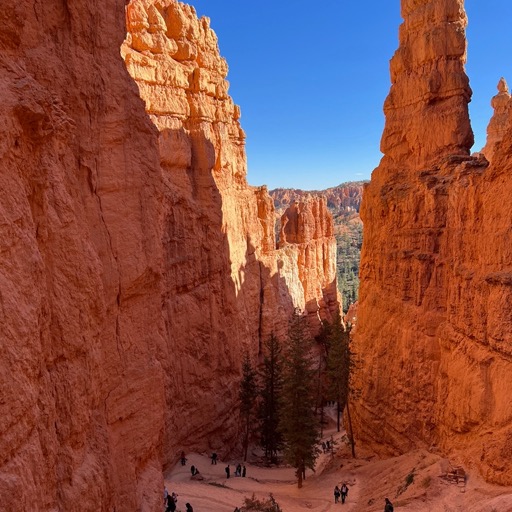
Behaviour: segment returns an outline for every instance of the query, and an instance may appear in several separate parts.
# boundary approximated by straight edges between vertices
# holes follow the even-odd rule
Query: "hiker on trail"
[[[334,503],[338,503],[338,502],[340,495],[340,490],[338,486],[336,485],[334,489]]]
[[[214,452],[211,457],[212,461],[211,464],[212,464],[216,465],[217,463],[217,454]]]
[[[177,493],[173,492],[172,492],[171,496],[173,499],[176,504],[178,500],[178,496]]]
[[[167,503],[166,512],[175,512],[176,510],[176,504],[172,496],[173,495],[168,495],[167,498]]]
[[[393,512],[394,509],[392,504],[388,498],[385,498],[385,503],[386,503],[385,507],[384,512]]]
[[[242,477],[246,477],[246,467],[247,466],[243,465],[242,470]]]
[[[186,503],[186,512],[193,512],[193,507],[189,504],[191,503]]]
[[[166,503],[168,495],[169,495],[167,488],[164,485],[164,504]]]
[[[186,460],[187,460],[185,456],[185,452],[183,451],[182,450],[180,458],[181,460],[181,465],[184,466],[186,465]]]
[[[340,492],[341,492],[341,496],[342,504],[344,504],[348,493],[348,488],[345,482],[342,485]]]
[[[225,469],[226,475],[226,476],[229,480],[230,476],[230,467],[228,464]]]
[[[322,442],[322,447],[323,453],[326,453],[326,443],[324,442]]]
[[[236,470],[235,475],[237,476],[241,476],[241,464],[239,463],[236,468]]]

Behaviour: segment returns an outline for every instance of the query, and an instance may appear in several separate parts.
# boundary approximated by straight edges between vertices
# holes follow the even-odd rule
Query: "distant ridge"
[[[354,182],[346,182],[334,187],[323,190],[309,190],[278,188],[269,192],[274,202],[277,217],[276,236],[279,232],[279,222],[282,215],[288,206],[296,201],[300,201],[307,196],[318,196],[325,197],[327,201],[327,206],[333,217],[335,234],[337,245],[337,284],[342,297],[343,310],[347,312],[350,305],[356,302],[358,298],[359,278],[359,265],[363,234],[363,226],[359,213],[361,205],[364,185],[369,181],[358,181]]]

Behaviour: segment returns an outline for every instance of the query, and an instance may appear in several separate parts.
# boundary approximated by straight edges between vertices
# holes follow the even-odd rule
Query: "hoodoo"
[[[488,161],[492,162],[493,157],[498,145],[506,135],[507,130],[510,125],[509,118],[512,112],[512,100],[507,83],[503,77],[499,80],[498,87],[498,94],[493,97],[491,102],[494,112],[487,129],[487,139],[486,144],[482,151]]]
[[[296,306],[307,311],[312,329],[339,309],[336,287],[336,247],[325,202],[317,198],[300,207],[299,224],[315,227],[299,240],[277,250],[274,228],[274,207],[266,189],[247,186],[244,137],[239,121],[240,111],[228,95],[227,64],[219,55],[216,38],[206,18],[198,20],[192,7],[173,1],[76,0],[72,2],[8,0],[3,9],[0,43],[1,90],[0,193],[0,314],[2,329],[0,368],[0,503],[8,511],[39,510],[160,511],[163,485],[162,471],[183,450],[215,450],[223,455],[237,446],[237,404],[242,354],[246,349],[255,358],[266,336],[286,333],[288,317]]]
[[[361,266],[361,283],[355,351],[364,359],[358,376],[363,392],[357,403],[354,420],[359,438],[381,452],[402,453],[416,447],[434,448],[477,469],[491,482],[512,485],[512,410],[509,403],[512,392],[512,269],[511,236],[512,206],[505,199],[512,190],[512,118],[500,111],[500,120],[490,131],[490,167],[483,155],[468,156],[473,139],[466,107],[471,95],[464,69],[466,17],[461,0],[402,0],[403,23],[400,29],[400,46],[391,62],[392,88],[385,104],[386,124],[382,140],[383,158],[364,194],[361,214],[365,226]],[[502,82],[495,108],[509,100]]]

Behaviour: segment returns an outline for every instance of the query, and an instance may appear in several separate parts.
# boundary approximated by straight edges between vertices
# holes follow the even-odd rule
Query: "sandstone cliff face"
[[[327,209],[326,200],[322,198],[307,197],[303,202],[295,202],[287,208],[281,219],[280,227],[279,248],[282,253],[292,252],[292,262],[298,262],[299,276],[304,294],[304,302],[301,308],[307,310],[313,332],[318,330],[319,325],[317,320],[319,311],[325,312],[322,319],[332,320],[339,309],[340,304],[337,295],[336,279],[332,277],[336,275],[336,245],[334,234],[332,217]]]
[[[256,358],[261,340],[273,330],[280,336],[286,331],[286,316],[294,307],[317,301],[313,317],[325,316],[338,307],[335,295],[326,302],[323,290],[305,296],[310,268],[297,258],[307,251],[315,265],[332,255],[328,252],[318,255],[318,239],[277,251],[274,232],[274,208],[265,188],[248,187],[245,178],[244,134],[238,122],[239,110],[227,95],[226,68],[207,20],[197,20],[192,9],[172,1],[151,3],[136,0],[127,7],[128,36],[122,51],[133,82],[118,52],[125,36],[125,2],[121,0],[74,2],[8,0],[1,15],[0,52],[3,136],[0,142],[1,223],[0,292],[2,335],[0,366],[0,501],[6,510],[160,511],[163,467],[183,449],[232,449],[237,441],[236,401],[242,353],[246,349]],[[321,268],[327,285],[336,276]]]
[[[509,117],[489,166],[485,157],[467,157],[471,139],[467,109],[469,90],[463,68],[465,49],[463,28],[466,20],[461,1],[401,1],[404,21],[400,31],[400,47],[391,64],[393,86],[386,104],[386,124],[382,145],[385,155],[365,190],[361,212],[365,229],[360,275],[361,283],[355,351],[363,355],[362,371],[357,376],[363,391],[354,415],[358,436],[380,451],[404,452],[416,446],[436,447],[455,459],[476,468],[491,482],[512,484],[512,411],[509,406],[512,389],[511,337],[512,263],[510,248],[511,207],[503,198],[512,187],[512,121]]]
[[[124,32],[124,1],[79,1],[74,2],[9,0],[2,5],[2,34],[0,38],[1,93],[0,193],[0,290],[1,341],[0,374],[0,498],[3,510],[109,510],[122,501],[124,510],[155,510],[161,499],[161,447],[164,422],[160,412],[165,406],[164,372],[158,361],[163,350],[164,322],[159,310],[163,254],[158,226],[161,220],[159,163],[157,157],[157,133],[148,120],[136,91],[118,55]]]
[[[278,218],[276,225],[277,238],[279,242],[287,237],[281,238],[281,218],[286,209],[295,203],[304,202],[313,197],[325,199],[328,209],[333,217],[333,230],[336,241],[337,284],[340,291],[343,310],[347,311],[349,307],[357,301],[357,295],[359,284],[358,278],[362,237],[362,223],[359,213],[363,192],[364,182],[350,182],[324,190],[314,191],[305,191],[298,189],[271,189],[270,194],[274,201]]]

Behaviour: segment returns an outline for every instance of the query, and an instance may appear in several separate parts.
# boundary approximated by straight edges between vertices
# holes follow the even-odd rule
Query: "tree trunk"
[[[338,399],[337,404],[337,432],[340,432],[340,423],[341,411],[340,406],[340,402]]]
[[[244,439],[244,462],[248,461],[247,460],[248,448],[249,441],[250,423],[250,418],[248,415],[247,420],[246,429]]]
[[[298,465],[300,466],[297,468],[298,486],[299,489],[302,488],[303,481],[302,479],[303,473],[302,469],[302,465]]]
[[[349,402],[347,398],[346,408],[347,414],[347,420],[349,429],[348,430],[348,435],[351,446],[351,449],[353,458],[356,458],[355,448],[355,444],[351,419],[349,408]]]

